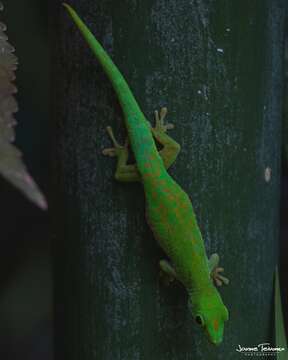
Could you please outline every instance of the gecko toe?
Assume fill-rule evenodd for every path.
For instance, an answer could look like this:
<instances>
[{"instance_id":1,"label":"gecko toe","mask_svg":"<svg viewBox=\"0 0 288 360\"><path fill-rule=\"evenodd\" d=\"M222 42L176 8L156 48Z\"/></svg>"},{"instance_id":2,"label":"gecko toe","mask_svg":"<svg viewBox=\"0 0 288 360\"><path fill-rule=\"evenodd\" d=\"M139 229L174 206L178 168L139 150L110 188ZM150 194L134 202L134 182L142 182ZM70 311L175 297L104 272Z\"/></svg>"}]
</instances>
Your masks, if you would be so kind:
<instances>
[{"instance_id":1,"label":"gecko toe","mask_svg":"<svg viewBox=\"0 0 288 360\"><path fill-rule=\"evenodd\" d=\"M116 156L116 149L114 148L107 148L102 150L102 154L105 156L114 157Z\"/></svg>"}]
</instances>

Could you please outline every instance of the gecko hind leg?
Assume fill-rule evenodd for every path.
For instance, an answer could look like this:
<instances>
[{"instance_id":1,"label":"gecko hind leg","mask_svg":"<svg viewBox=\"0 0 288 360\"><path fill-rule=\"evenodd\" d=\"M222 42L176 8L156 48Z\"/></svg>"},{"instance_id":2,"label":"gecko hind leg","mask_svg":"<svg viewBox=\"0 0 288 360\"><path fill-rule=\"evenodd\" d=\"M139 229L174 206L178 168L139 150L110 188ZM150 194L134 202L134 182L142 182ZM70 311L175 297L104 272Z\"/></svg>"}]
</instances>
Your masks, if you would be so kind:
<instances>
[{"instance_id":1,"label":"gecko hind leg","mask_svg":"<svg viewBox=\"0 0 288 360\"><path fill-rule=\"evenodd\" d=\"M163 283L168 286L169 285L176 279L177 279L177 275L174 269L171 265L167 260L160 260L159 264L160 266L160 278Z\"/></svg>"},{"instance_id":2,"label":"gecko hind leg","mask_svg":"<svg viewBox=\"0 0 288 360\"><path fill-rule=\"evenodd\" d=\"M139 173L135 164L127 164L128 159L129 155L128 146L128 140L126 140L124 145L120 145L116 139L113 132L112 128L110 126L106 128L108 133L111 139L114 146L113 148L107 148L102 151L103 155L113 157L117 157L117 165L115 175L115 179L121 182L127 182L140 181L140 177Z\"/></svg>"},{"instance_id":3,"label":"gecko hind leg","mask_svg":"<svg viewBox=\"0 0 288 360\"><path fill-rule=\"evenodd\" d=\"M167 130L174 128L174 125L169 123L165 124L164 120L167 114L167 108L163 107L160 111L160 115L156 109L155 114L155 126L151 129L152 133L155 138L163 147L163 149L159 151L159 153L163 160L166 169L168 169L175 161L181 149L179 144L173 139L167 135Z\"/></svg>"},{"instance_id":4,"label":"gecko hind leg","mask_svg":"<svg viewBox=\"0 0 288 360\"><path fill-rule=\"evenodd\" d=\"M222 286L223 282L226 285L230 284L229 283L229 279L220 274L224 272L224 268L218 266L219 264L219 256L217 253L213 253L215 254L212 254L208 261L209 265L210 272L210 276L217 286Z\"/></svg>"}]
</instances>

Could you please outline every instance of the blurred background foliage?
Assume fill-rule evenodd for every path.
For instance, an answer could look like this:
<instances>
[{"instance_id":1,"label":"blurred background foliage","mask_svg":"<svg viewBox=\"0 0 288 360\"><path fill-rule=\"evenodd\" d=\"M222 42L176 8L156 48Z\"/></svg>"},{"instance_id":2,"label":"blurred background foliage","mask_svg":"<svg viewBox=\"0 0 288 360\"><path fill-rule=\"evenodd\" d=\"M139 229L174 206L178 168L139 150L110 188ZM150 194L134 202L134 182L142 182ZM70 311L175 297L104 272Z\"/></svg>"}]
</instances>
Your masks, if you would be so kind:
<instances>
[{"instance_id":1,"label":"blurred background foliage","mask_svg":"<svg viewBox=\"0 0 288 360\"><path fill-rule=\"evenodd\" d=\"M23 195L1 178L0 182L1 200L0 204L1 222L0 283L0 352L2 360L27 359L31 360L38 359L47 360L52 358L52 289L51 262L49 242L48 215L37 208L25 199ZM24 0L3 0L5 11L0 14L1 20L8 26L7 33L10 42L16 49L16 54L19 59L19 66L16 83L18 88L17 99L19 103L19 112L15 115L18 122L16 137L16 143L23 152L25 161L31 173L45 194L47 194L49 169L48 154L49 88L48 1Z\"/></svg>"}]
</instances>

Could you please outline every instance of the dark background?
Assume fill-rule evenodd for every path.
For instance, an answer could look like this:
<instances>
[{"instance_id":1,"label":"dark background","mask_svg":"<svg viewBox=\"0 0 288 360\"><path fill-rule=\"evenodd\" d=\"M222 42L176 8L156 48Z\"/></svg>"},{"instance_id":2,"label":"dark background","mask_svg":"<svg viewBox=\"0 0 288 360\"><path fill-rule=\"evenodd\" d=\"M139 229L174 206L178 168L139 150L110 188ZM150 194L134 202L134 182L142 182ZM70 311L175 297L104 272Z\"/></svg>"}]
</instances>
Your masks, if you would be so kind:
<instances>
[{"instance_id":1,"label":"dark background","mask_svg":"<svg viewBox=\"0 0 288 360\"><path fill-rule=\"evenodd\" d=\"M0 284L0 358L9 360L24 359L30 360L39 359L45 360L52 359L52 340L53 336L52 323L52 274L50 241L51 235L47 212L43 213L31 204L8 184L0 178L0 189L2 196L0 205L1 223ZM53 19L49 18L50 10L47 1L25 0L27 1L10 0L5 3L5 12L1 15L1 20L7 24L10 43L16 47L20 64L17 73L18 99L20 110L17 115L18 124L17 131L17 143L24 153L24 157L30 171L45 193L48 194L49 164L48 142L50 98L49 89L50 72L49 31ZM286 261L288 232L287 225L288 203L288 172L286 163L283 159L282 195L281 200L281 272L285 309L287 309L287 287L284 280L288 278ZM54 46L52 40L50 46Z\"/></svg>"}]
</instances>

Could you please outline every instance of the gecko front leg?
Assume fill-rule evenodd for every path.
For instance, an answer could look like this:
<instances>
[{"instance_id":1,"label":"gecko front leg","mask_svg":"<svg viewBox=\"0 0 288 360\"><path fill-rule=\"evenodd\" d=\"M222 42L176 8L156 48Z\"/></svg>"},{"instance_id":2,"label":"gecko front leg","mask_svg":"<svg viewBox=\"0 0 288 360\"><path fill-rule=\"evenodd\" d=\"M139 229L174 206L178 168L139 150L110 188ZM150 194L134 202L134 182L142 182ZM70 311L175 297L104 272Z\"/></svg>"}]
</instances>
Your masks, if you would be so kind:
<instances>
[{"instance_id":1,"label":"gecko front leg","mask_svg":"<svg viewBox=\"0 0 288 360\"><path fill-rule=\"evenodd\" d=\"M118 160L115 175L115 179L122 182L129 182L140 181L140 177L139 173L135 164L127 164L128 159L129 155L128 148L128 140L126 140L124 145L120 145L116 139L113 132L112 128L107 126L107 131L113 143L114 147L112 148L107 148L102 151L103 155L112 157L116 156Z\"/></svg>"},{"instance_id":2,"label":"gecko front leg","mask_svg":"<svg viewBox=\"0 0 288 360\"><path fill-rule=\"evenodd\" d=\"M155 114L155 124L154 128L151 128L152 133L155 138L163 147L163 149L159 151L160 156L161 156L164 163L166 169L168 169L175 161L179 153L181 148L179 144L173 139L167 135L167 130L174 128L174 124L166 123L164 121L167 114L167 109L168 108L164 107L160 109L160 114L156 109Z\"/></svg>"},{"instance_id":3,"label":"gecko front leg","mask_svg":"<svg viewBox=\"0 0 288 360\"><path fill-rule=\"evenodd\" d=\"M217 266L219 265L219 261L220 259L218 254L217 253L213 253L215 254L212 254L208 261L210 272L210 276L217 286L222 286L223 282L226 285L230 284L229 283L229 279L219 274L223 272L224 272L224 268Z\"/></svg>"},{"instance_id":4,"label":"gecko front leg","mask_svg":"<svg viewBox=\"0 0 288 360\"><path fill-rule=\"evenodd\" d=\"M174 140L166 133L168 129L172 129L174 126L171 124L165 124L164 122L167 112L167 108L162 108L159 115L159 111L155 111L155 126L151 130L154 137L163 147L159 152L164 164L164 165L167 170L175 161L180 151L180 145ZM107 131L111 139L114 146L113 148L108 148L103 150L103 153L105 156L116 157L118 158L116 171L115 174L115 179L122 182L133 182L140 181L140 175L137 168L136 164L127 164L128 159L129 155L128 147L128 143L127 139L124 145L120 145L116 139L113 132L112 128L108 125Z\"/></svg>"}]
</instances>

